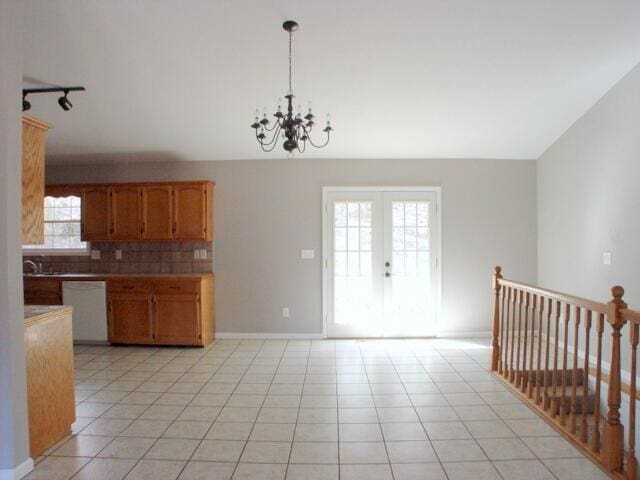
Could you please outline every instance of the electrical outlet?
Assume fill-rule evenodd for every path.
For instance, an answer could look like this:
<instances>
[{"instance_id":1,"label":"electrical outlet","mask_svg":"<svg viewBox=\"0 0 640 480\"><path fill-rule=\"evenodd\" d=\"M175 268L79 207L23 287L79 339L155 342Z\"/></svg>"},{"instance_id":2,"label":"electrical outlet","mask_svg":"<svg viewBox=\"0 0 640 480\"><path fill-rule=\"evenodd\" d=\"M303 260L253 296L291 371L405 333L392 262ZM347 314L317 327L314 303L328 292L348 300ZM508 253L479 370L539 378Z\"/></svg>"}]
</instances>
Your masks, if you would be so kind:
<instances>
[{"instance_id":1,"label":"electrical outlet","mask_svg":"<svg viewBox=\"0 0 640 480\"><path fill-rule=\"evenodd\" d=\"M194 249L193 252L193 256L194 260L199 260L200 258L200 250L198 249Z\"/></svg>"},{"instance_id":2,"label":"electrical outlet","mask_svg":"<svg viewBox=\"0 0 640 480\"><path fill-rule=\"evenodd\" d=\"M282 317L285 318L289 318L290 316L290 311L288 307L283 307L282 310Z\"/></svg>"},{"instance_id":3,"label":"electrical outlet","mask_svg":"<svg viewBox=\"0 0 640 480\"><path fill-rule=\"evenodd\" d=\"M603 252L602 256L602 260L604 265L611 265L612 261L612 256L611 252Z\"/></svg>"},{"instance_id":4,"label":"electrical outlet","mask_svg":"<svg viewBox=\"0 0 640 480\"><path fill-rule=\"evenodd\" d=\"M300 251L300 258L303 259L314 259L315 255L315 253L313 249L304 249Z\"/></svg>"},{"instance_id":5,"label":"electrical outlet","mask_svg":"<svg viewBox=\"0 0 640 480\"><path fill-rule=\"evenodd\" d=\"M98 260L101 258L100 251L98 250L91 250L91 259L94 260Z\"/></svg>"},{"instance_id":6,"label":"electrical outlet","mask_svg":"<svg viewBox=\"0 0 640 480\"><path fill-rule=\"evenodd\" d=\"M117 249L115 252L115 256L116 260L122 260L122 250Z\"/></svg>"},{"instance_id":7,"label":"electrical outlet","mask_svg":"<svg viewBox=\"0 0 640 480\"><path fill-rule=\"evenodd\" d=\"M204 260L207 259L208 255L207 249L201 249L200 252L200 259Z\"/></svg>"}]
</instances>

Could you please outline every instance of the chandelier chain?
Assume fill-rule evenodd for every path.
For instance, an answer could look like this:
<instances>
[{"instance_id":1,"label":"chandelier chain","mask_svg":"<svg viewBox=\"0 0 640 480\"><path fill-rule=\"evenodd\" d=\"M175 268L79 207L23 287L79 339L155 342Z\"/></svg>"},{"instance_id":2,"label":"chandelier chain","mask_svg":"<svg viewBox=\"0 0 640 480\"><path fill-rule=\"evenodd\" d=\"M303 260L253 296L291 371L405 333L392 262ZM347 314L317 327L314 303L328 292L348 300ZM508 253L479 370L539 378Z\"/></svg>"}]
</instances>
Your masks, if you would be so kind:
<instances>
[{"instance_id":1,"label":"chandelier chain","mask_svg":"<svg viewBox=\"0 0 640 480\"><path fill-rule=\"evenodd\" d=\"M289 32L289 93L291 94L293 93L292 84L292 38L293 36L292 32Z\"/></svg>"}]
</instances>

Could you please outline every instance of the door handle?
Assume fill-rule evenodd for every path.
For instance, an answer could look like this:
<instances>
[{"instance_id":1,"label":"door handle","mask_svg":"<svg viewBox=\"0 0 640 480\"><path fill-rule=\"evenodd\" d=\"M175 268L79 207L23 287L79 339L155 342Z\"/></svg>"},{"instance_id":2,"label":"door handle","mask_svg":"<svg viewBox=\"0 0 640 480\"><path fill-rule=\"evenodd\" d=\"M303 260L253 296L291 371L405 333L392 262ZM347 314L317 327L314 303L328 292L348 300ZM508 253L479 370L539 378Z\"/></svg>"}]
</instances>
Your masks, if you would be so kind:
<instances>
[{"instance_id":1,"label":"door handle","mask_svg":"<svg viewBox=\"0 0 640 480\"><path fill-rule=\"evenodd\" d=\"M385 273L385 277L389 278L390 276L391 278L391 273L387 272Z\"/></svg>"},{"instance_id":2,"label":"door handle","mask_svg":"<svg viewBox=\"0 0 640 480\"><path fill-rule=\"evenodd\" d=\"M386 261L388 262L385 262L385 267L389 267L391 266L390 262Z\"/></svg>"}]
</instances>

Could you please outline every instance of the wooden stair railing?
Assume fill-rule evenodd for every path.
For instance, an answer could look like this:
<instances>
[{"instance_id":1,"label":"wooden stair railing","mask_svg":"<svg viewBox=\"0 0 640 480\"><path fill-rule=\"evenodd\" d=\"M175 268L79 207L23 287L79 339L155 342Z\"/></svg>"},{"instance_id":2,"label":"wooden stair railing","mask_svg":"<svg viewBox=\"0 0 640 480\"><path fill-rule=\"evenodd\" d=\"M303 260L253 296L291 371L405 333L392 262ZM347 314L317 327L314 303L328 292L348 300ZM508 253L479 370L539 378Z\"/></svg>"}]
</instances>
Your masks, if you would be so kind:
<instances>
[{"instance_id":1,"label":"wooden stair railing","mask_svg":"<svg viewBox=\"0 0 640 480\"><path fill-rule=\"evenodd\" d=\"M623 300L624 290L617 286L612 288L612 300L606 304L509 280L503 278L500 266L496 267L493 280L494 298L491 363L491 371L505 382L538 411L567 438L614 476L628 480L639 480L635 451L636 391L636 371L637 349L640 337L640 312L629 310ZM630 339L630 385L623 384L621 377L621 337L626 334ZM629 413L623 423L620 412L623 391L629 396ZM610 362L607 370L603 372L603 341L610 347ZM606 405L602 405L602 382L608 383ZM625 427L628 433L626 452L624 438ZM629 322L629 333L622 328Z\"/></svg>"}]
</instances>

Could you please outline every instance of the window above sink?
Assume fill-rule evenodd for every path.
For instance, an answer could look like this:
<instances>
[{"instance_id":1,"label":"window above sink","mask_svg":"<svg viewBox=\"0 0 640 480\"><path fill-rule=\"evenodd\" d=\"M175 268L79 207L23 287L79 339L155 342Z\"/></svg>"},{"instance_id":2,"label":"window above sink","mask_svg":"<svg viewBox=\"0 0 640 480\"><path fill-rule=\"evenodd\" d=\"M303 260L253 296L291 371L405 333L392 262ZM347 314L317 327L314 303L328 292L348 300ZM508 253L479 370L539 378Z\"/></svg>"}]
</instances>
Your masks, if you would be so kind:
<instances>
[{"instance_id":1,"label":"window above sink","mask_svg":"<svg viewBox=\"0 0 640 480\"><path fill-rule=\"evenodd\" d=\"M23 255L53 255L57 256L74 255L90 255L90 243L81 241L81 197L73 195L67 196L44 196L44 235L45 243L41 245L23 245Z\"/></svg>"}]
</instances>

